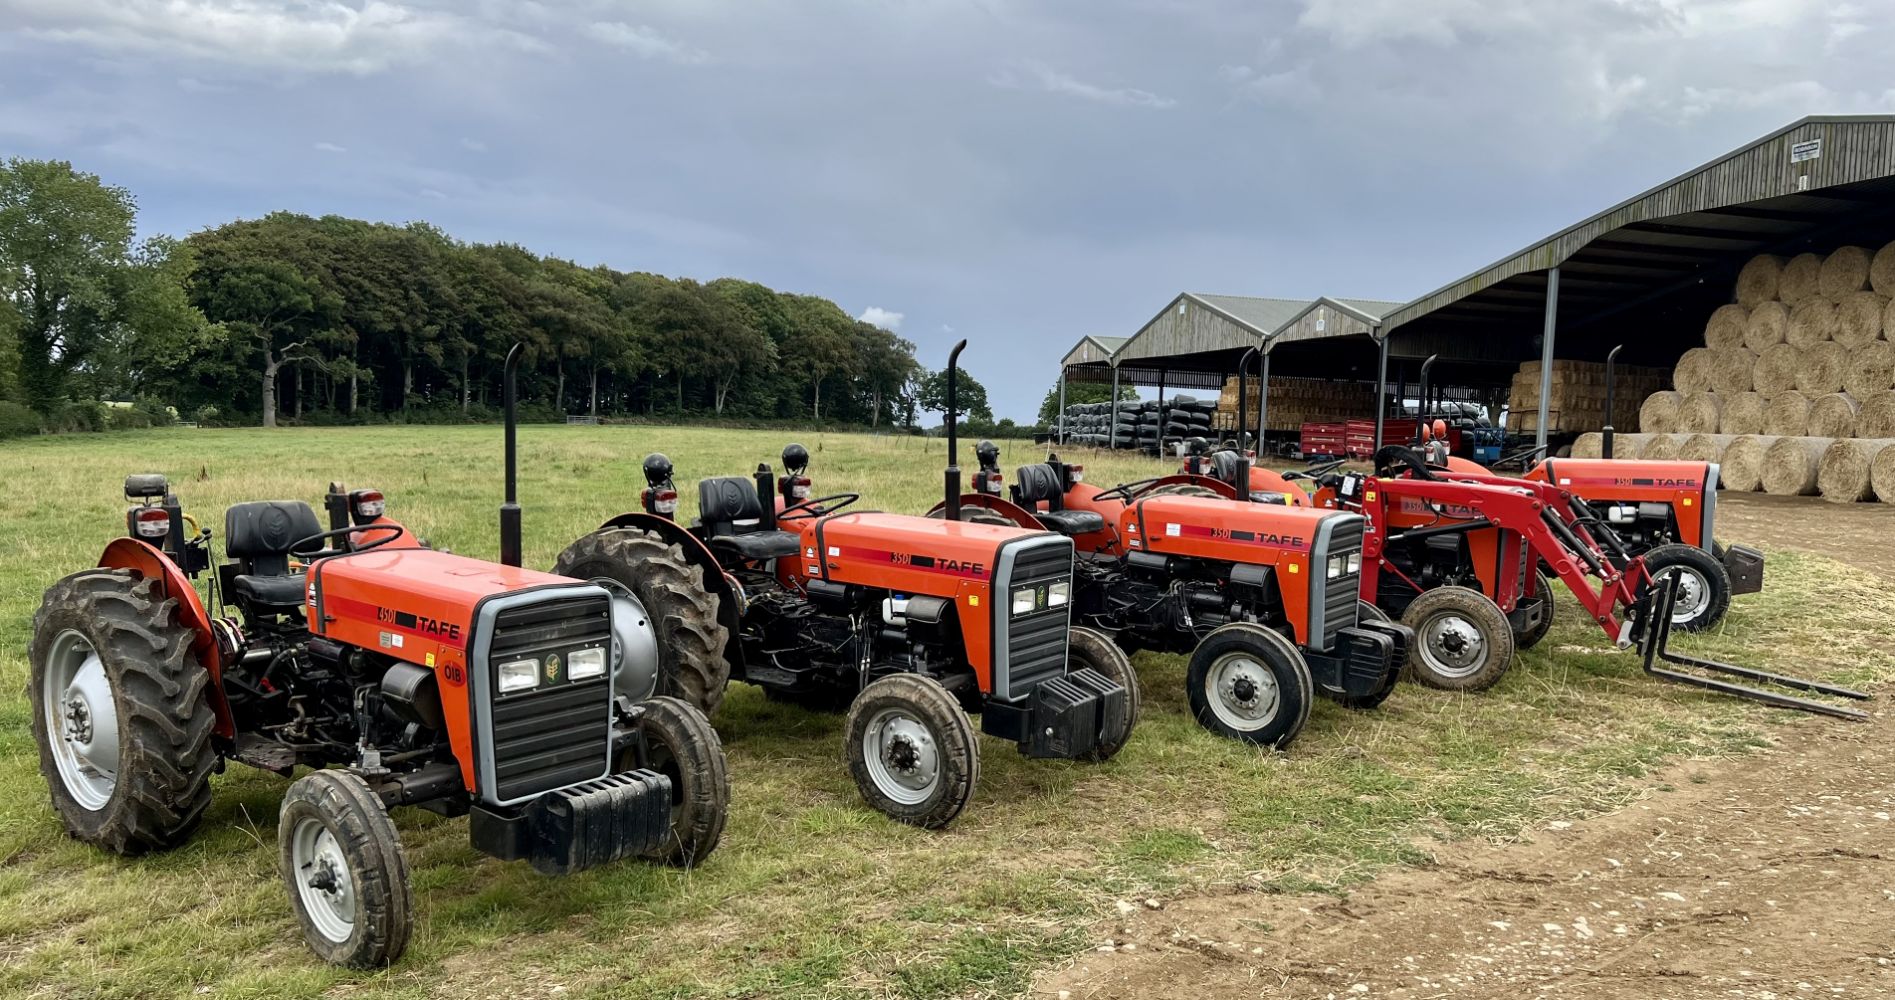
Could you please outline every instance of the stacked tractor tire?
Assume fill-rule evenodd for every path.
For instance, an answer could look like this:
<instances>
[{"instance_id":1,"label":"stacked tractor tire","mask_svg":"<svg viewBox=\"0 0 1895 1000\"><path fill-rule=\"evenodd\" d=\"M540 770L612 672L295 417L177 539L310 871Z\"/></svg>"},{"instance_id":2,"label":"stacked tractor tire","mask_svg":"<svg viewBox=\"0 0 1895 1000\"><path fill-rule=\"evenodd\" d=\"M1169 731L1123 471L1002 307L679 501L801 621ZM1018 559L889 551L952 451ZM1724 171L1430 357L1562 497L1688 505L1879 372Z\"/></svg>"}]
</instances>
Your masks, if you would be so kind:
<instances>
[{"instance_id":1,"label":"stacked tractor tire","mask_svg":"<svg viewBox=\"0 0 1895 1000\"><path fill-rule=\"evenodd\" d=\"M1672 389L1650 393L1640 408L1637 434L1616 437L1615 458L1680 458L1719 462L1724 488L1812 496L1843 503L1875 499L1895 503L1895 406L1895 242L1876 250L1846 245L1826 255L1807 253L1788 259L1767 255L1755 257L1740 270L1732 302L1718 307L1707 320L1703 346L1686 351L1673 372ZM1574 444L1574 456L1598 455L1598 435L1584 435Z\"/></svg>"},{"instance_id":2,"label":"stacked tractor tire","mask_svg":"<svg viewBox=\"0 0 1895 1000\"><path fill-rule=\"evenodd\" d=\"M1162 408L1157 400L1138 401L1120 400L1115 421L1112 402L1076 404L1066 407L1064 439L1070 443L1102 448L1131 449L1156 452L1162 445L1195 437L1211 437L1216 401L1197 399L1188 395L1179 395L1164 402Z\"/></svg>"}]
</instances>

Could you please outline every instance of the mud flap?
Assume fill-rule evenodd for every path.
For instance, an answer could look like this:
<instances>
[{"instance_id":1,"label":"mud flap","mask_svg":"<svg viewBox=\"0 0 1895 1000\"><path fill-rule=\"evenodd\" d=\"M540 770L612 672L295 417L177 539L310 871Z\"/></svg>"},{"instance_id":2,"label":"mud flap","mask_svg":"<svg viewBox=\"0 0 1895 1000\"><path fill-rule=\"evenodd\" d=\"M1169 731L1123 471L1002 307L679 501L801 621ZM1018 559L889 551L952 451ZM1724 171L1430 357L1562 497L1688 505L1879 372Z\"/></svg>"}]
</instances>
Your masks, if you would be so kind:
<instances>
[{"instance_id":1,"label":"mud flap","mask_svg":"<svg viewBox=\"0 0 1895 1000\"><path fill-rule=\"evenodd\" d=\"M1732 595L1759 593L1763 587L1764 558L1761 550L1741 545L1731 545L1723 551L1722 559L1731 583Z\"/></svg>"}]
</instances>

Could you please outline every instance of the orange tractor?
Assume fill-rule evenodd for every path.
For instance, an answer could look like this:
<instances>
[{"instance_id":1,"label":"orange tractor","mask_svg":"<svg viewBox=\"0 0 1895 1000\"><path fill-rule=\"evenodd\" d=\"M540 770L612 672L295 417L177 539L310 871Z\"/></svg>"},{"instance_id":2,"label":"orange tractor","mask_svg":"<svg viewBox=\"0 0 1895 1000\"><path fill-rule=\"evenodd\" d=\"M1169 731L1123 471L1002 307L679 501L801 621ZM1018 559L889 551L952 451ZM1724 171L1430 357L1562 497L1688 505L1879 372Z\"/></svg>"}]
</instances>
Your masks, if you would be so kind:
<instances>
[{"instance_id":1,"label":"orange tractor","mask_svg":"<svg viewBox=\"0 0 1895 1000\"><path fill-rule=\"evenodd\" d=\"M1190 654L1186 691L1195 717L1203 727L1225 736L1281 749L1302 730L1317 691L1352 707L1370 708L1386 699L1398 681L1412 633L1358 600L1364 521L1359 515L1252 501L1224 480L1186 473L1102 489L1083 482L1083 468L1057 459L1019 468L1008 498L1003 498L997 447L982 441L973 493L959 498L958 512L939 504L929 516L1050 529L1072 539L1078 549L1074 614L1112 636L1126 650L1148 648ZM1235 457L1230 481L1250 482L1243 458Z\"/></svg>"},{"instance_id":2,"label":"orange tractor","mask_svg":"<svg viewBox=\"0 0 1895 1000\"><path fill-rule=\"evenodd\" d=\"M637 598L617 585L521 569L519 507L514 501L514 348L506 367L507 502L501 514L501 563L425 549L386 512L379 491L331 488L327 531L306 502L290 500L242 502L225 511L225 562L214 565L210 531L197 529L161 475L128 477L128 534L108 544L98 566L55 582L35 618L30 654L34 733L55 811L74 838L126 855L175 847L190 836L211 801L210 775L232 761L295 778L283 798L278 833L281 874L310 947L327 961L366 969L399 958L410 935L413 906L407 863L388 809L405 804L468 818L471 842L485 853L559 875L637 855L687 866L712 853L724 827L728 783L722 746L701 711L654 692L663 641ZM208 608L191 581L214 567Z\"/></svg>"},{"instance_id":3,"label":"orange tractor","mask_svg":"<svg viewBox=\"0 0 1895 1000\"><path fill-rule=\"evenodd\" d=\"M944 827L965 809L977 781L979 747L967 711L979 711L982 732L1013 742L1026 757L1105 761L1125 746L1139 714L1139 689L1128 659L1103 634L1072 624L1074 545L1069 538L1048 531L940 521L904 515L848 511L858 494L811 497L799 469L777 484L767 463L753 477L715 477L698 483L699 520L688 527L676 522L677 492L668 458L648 456L640 511L620 515L571 545L560 557L555 572L617 580L640 597L663 628L661 687L714 711L730 679L756 684L775 700L848 705L844 756L863 799L895 820L927 827ZM951 501L960 495L955 441L950 432L947 486ZM949 427L956 407L957 362L964 340L949 358ZM784 502L765 502L774 490Z\"/></svg>"}]
</instances>

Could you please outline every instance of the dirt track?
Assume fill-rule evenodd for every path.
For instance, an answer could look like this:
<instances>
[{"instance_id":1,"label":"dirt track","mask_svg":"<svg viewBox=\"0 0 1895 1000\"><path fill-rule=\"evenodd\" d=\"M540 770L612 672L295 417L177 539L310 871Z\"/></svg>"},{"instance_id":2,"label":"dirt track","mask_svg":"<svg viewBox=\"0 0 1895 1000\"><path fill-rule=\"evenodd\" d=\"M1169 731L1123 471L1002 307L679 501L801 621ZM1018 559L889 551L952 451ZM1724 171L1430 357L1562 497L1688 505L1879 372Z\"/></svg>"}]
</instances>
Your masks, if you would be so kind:
<instances>
[{"instance_id":1,"label":"dirt track","mask_svg":"<svg viewBox=\"0 0 1895 1000\"><path fill-rule=\"evenodd\" d=\"M1523 845L1446 847L1433 867L1389 873L1339 899L1327 896L1226 895L1172 901L1157 909L1128 901L1122 921L1101 929L1100 948L1036 981L1034 995L1084 1000L1115 998L1337 997L1468 998L1573 997L1750 998L1895 995L1895 720L1882 708L1869 725L1807 724L1781 730L1782 744L1765 754L1727 762L1679 764L1653 780L1643 800L1617 813L1535 830ZM1879 505L1835 506L1752 495L1721 506L1722 535L1820 551L1895 578L1895 510Z\"/></svg>"}]
</instances>

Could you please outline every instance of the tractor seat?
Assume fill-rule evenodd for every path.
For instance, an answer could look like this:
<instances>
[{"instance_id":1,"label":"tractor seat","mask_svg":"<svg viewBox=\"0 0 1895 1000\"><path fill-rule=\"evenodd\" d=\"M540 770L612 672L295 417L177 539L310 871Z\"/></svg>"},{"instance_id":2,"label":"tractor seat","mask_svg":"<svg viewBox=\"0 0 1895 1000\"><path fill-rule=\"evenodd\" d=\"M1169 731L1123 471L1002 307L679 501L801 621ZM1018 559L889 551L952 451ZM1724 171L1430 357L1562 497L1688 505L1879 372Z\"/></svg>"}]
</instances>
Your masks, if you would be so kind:
<instances>
[{"instance_id":1,"label":"tractor seat","mask_svg":"<svg viewBox=\"0 0 1895 1000\"><path fill-rule=\"evenodd\" d=\"M246 502L234 505L226 510L225 539L227 554L237 561L238 572L231 580L233 597L245 605L267 613L279 613L304 605L304 577L290 571L289 558L295 543L323 531L310 504L295 500ZM295 549L296 553L306 554L321 550L320 540Z\"/></svg>"},{"instance_id":2,"label":"tractor seat","mask_svg":"<svg viewBox=\"0 0 1895 1000\"><path fill-rule=\"evenodd\" d=\"M711 549L733 554L747 561L759 561L796 556L801 544L800 535L794 532L761 529L763 510L753 481L745 477L718 477L699 481L700 525L708 537Z\"/></svg>"},{"instance_id":3,"label":"tractor seat","mask_svg":"<svg viewBox=\"0 0 1895 1000\"><path fill-rule=\"evenodd\" d=\"M1063 535L1071 536L1104 530L1105 524L1103 516L1095 512L1059 509L1064 497L1059 473L1051 466L1043 463L1019 467L1016 471L1016 496L1022 505L1033 512L1039 521L1047 528ZM1040 502L1047 502L1050 509L1043 511L1035 509Z\"/></svg>"},{"instance_id":4,"label":"tractor seat","mask_svg":"<svg viewBox=\"0 0 1895 1000\"><path fill-rule=\"evenodd\" d=\"M1226 450L1212 454L1211 458L1209 476L1241 488L1243 484L1237 484L1239 464L1242 457L1234 451Z\"/></svg>"}]
</instances>

